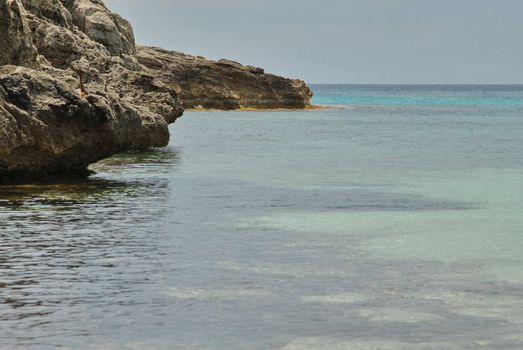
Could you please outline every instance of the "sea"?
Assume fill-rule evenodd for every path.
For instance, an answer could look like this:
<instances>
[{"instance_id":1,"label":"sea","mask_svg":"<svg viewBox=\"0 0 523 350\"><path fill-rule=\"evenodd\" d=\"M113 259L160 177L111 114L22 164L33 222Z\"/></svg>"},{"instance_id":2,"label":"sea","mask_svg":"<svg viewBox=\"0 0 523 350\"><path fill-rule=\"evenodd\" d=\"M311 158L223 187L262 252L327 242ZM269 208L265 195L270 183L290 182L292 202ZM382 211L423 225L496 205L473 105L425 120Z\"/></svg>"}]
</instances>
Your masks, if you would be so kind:
<instances>
[{"instance_id":1,"label":"sea","mask_svg":"<svg viewBox=\"0 0 523 350\"><path fill-rule=\"evenodd\" d=\"M276 111L188 112L172 126L172 140L168 148L117 155L92 166L96 174L88 180L0 187L0 349L52 349L313 350L391 350L523 350L523 86L313 85L314 103L329 108L301 111Z\"/></svg>"}]
</instances>

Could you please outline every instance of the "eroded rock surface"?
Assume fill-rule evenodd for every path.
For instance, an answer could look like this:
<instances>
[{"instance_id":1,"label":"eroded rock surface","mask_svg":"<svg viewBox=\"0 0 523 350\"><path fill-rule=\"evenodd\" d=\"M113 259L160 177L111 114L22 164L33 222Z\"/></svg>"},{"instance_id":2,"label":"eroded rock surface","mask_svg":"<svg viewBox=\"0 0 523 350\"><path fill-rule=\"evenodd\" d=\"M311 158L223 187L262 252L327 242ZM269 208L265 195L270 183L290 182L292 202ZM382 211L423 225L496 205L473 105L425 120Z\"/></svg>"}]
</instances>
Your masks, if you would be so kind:
<instances>
[{"instance_id":1,"label":"eroded rock surface","mask_svg":"<svg viewBox=\"0 0 523 350\"><path fill-rule=\"evenodd\" d=\"M277 108L302 109L310 106L312 92L303 81L289 79L267 73L261 68L242 65L236 62L224 59L217 61L208 60L202 57L198 57L159 48L137 46L137 57L139 62L148 68L154 76L176 91L185 108L193 108L197 107L226 110L230 109L249 108L272 109Z\"/></svg>"},{"instance_id":2,"label":"eroded rock surface","mask_svg":"<svg viewBox=\"0 0 523 350\"><path fill-rule=\"evenodd\" d=\"M168 124L173 122L184 112L174 90L163 83L138 62L132 28L127 21L109 11L101 0L0 0L0 182L9 182L80 176L86 175L88 165L118 152L164 146L169 142Z\"/></svg>"}]
</instances>

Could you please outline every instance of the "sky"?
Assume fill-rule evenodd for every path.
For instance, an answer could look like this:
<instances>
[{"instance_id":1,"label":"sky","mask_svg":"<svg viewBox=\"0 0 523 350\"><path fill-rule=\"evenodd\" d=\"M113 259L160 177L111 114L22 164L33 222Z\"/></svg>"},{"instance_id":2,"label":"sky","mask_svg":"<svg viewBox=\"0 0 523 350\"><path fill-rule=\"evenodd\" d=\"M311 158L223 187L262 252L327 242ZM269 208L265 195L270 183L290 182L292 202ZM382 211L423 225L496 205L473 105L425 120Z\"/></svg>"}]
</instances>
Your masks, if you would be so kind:
<instances>
[{"instance_id":1,"label":"sky","mask_svg":"<svg viewBox=\"0 0 523 350\"><path fill-rule=\"evenodd\" d=\"M198 0L104 0L111 9L132 22L138 43L204 56L211 59L228 58L242 63L263 67L269 72L303 80L309 83L408 84L523 84L523 0Z\"/></svg>"}]
</instances>

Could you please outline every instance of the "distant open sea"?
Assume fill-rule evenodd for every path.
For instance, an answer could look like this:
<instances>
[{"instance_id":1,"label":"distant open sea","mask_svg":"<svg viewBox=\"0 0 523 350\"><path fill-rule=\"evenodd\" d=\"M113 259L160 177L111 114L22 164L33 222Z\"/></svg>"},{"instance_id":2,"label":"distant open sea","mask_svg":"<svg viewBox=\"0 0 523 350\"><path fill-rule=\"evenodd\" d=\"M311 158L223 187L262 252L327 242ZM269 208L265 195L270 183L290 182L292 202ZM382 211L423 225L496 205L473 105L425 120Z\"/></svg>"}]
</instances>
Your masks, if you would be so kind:
<instances>
[{"instance_id":1,"label":"distant open sea","mask_svg":"<svg viewBox=\"0 0 523 350\"><path fill-rule=\"evenodd\" d=\"M89 180L57 184L0 187L0 349L161 349L230 350L265 349L386 350L523 349L523 86L427 86L313 85L314 103L335 106L331 109L288 112L189 112L172 127L173 139L169 148L116 156L93 166L98 173Z\"/></svg>"}]
</instances>

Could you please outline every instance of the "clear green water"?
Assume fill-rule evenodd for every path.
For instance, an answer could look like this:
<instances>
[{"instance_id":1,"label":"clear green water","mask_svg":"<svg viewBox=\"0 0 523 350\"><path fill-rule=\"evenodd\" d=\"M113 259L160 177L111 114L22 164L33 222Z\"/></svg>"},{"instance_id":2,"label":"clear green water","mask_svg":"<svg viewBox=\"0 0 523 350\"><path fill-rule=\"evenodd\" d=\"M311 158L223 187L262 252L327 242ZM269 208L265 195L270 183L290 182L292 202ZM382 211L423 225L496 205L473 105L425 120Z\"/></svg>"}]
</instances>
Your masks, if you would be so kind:
<instances>
[{"instance_id":1,"label":"clear green water","mask_svg":"<svg viewBox=\"0 0 523 350\"><path fill-rule=\"evenodd\" d=\"M88 181L63 184L0 187L0 349L341 349L360 350L523 349L523 87L339 86L314 86L316 103L335 104L343 108L302 112L188 112L173 128L175 138L168 149L118 156L94 166L98 174Z\"/></svg>"}]
</instances>

